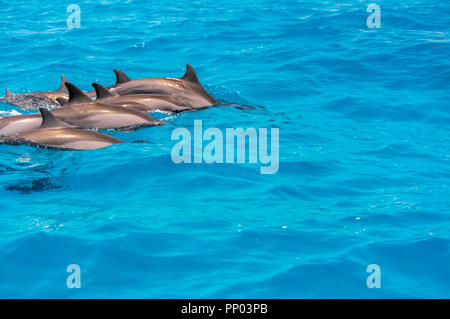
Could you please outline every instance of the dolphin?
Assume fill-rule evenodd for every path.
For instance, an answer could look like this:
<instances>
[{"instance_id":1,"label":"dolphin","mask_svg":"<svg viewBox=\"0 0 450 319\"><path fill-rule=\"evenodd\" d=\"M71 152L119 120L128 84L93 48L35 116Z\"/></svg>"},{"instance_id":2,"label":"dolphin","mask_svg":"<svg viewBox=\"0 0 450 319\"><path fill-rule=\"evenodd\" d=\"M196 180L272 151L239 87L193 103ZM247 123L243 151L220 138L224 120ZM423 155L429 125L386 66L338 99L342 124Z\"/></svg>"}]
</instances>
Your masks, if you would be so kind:
<instances>
[{"instance_id":1,"label":"dolphin","mask_svg":"<svg viewBox=\"0 0 450 319\"><path fill-rule=\"evenodd\" d=\"M127 81L116 86L110 89L110 92L115 95L126 95L145 94L166 95L179 98L183 100L183 106L188 107L202 107L211 106L217 104L217 100L207 93L200 83L195 71L192 66L186 64L186 74L181 78L147 78Z\"/></svg>"},{"instance_id":2,"label":"dolphin","mask_svg":"<svg viewBox=\"0 0 450 319\"><path fill-rule=\"evenodd\" d=\"M64 83L68 82L66 76L61 76L61 84L58 90L46 92L35 92L14 94L8 89L6 89L6 93L4 97L0 98L0 102L14 105L24 110L33 110L41 107L48 108L60 107L60 101L67 101L69 97L68 92ZM118 69L113 69L116 76L116 83L106 88L110 89L119 85L127 82L131 80L125 73ZM96 95L95 91L90 91L85 94L94 99Z\"/></svg>"},{"instance_id":3,"label":"dolphin","mask_svg":"<svg viewBox=\"0 0 450 319\"><path fill-rule=\"evenodd\" d=\"M78 129L62 121L56 117L48 109L40 108L42 120L40 127L14 136L9 136L0 138L1 143L13 145L20 145L25 144L48 148L53 148L65 150L87 150L103 148L113 144L124 143L120 140L102 133Z\"/></svg>"},{"instance_id":4,"label":"dolphin","mask_svg":"<svg viewBox=\"0 0 450 319\"><path fill-rule=\"evenodd\" d=\"M61 84L59 88L54 91L42 92L35 92L14 94L7 88L5 97L0 98L0 102L9 104L14 105L24 110L28 110L35 109L38 107L51 108L59 106L57 99L60 98L68 99L68 92L64 84L67 80L63 74L61 77Z\"/></svg>"},{"instance_id":5,"label":"dolphin","mask_svg":"<svg viewBox=\"0 0 450 319\"><path fill-rule=\"evenodd\" d=\"M78 88L70 83L65 83L69 92L69 102L62 107L52 111L55 116L68 123L83 128L111 129L115 129L139 126L155 126L164 124L164 122L155 119L141 112L131 109L124 108L116 105L93 101Z\"/></svg>"},{"instance_id":6,"label":"dolphin","mask_svg":"<svg viewBox=\"0 0 450 319\"><path fill-rule=\"evenodd\" d=\"M51 111L52 114L61 120L78 128L87 129L121 129L138 127L163 125L165 122L159 121L141 112L110 104L100 103L92 100L73 84L66 82L65 84L69 93L69 102L62 107ZM32 114L28 115L8 116L0 119L0 134L7 134L7 135L24 133L29 130L39 128L42 123L42 118L40 114Z\"/></svg>"},{"instance_id":7,"label":"dolphin","mask_svg":"<svg viewBox=\"0 0 450 319\"><path fill-rule=\"evenodd\" d=\"M192 110L192 107L186 107L182 105L186 103L181 97L163 95L143 94L139 94L119 96L114 95L106 88L96 83L92 83L95 89L98 102L117 105L143 112L150 112L159 111L163 112L176 113L184 111Z\"/></svg>"},{"instance_id":8,"label":"dolphin","mask_svg":"<svg viewBox=\"0 0 450 319\"><path fill-rule=\"evenodd\" d=\"M22 133L30 130L39 128L42 123L42 117L38 114L31 114L27 115L19 115L3 117L0 117L0 135L14 135Z\"/></svg>"}]
</instances>

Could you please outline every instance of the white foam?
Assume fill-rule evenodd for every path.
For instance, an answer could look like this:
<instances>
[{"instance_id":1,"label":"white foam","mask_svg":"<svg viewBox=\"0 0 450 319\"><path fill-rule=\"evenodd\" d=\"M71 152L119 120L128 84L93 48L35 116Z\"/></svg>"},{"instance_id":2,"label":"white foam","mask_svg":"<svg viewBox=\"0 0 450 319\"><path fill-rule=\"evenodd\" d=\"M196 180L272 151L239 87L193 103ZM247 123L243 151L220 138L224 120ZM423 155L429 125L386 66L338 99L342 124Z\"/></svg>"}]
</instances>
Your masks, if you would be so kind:
<instances>
[{"instance_id":1,"label":"white foam","mask_svg":"<svg viewBox=\"0 0 450 319\"><path fill-rule=\"evenodd\" d=\"M23 114L15 110L9 111L4 111L0 110L0 116L10 116L21 115Z\"/></svg>"}]
</instances>

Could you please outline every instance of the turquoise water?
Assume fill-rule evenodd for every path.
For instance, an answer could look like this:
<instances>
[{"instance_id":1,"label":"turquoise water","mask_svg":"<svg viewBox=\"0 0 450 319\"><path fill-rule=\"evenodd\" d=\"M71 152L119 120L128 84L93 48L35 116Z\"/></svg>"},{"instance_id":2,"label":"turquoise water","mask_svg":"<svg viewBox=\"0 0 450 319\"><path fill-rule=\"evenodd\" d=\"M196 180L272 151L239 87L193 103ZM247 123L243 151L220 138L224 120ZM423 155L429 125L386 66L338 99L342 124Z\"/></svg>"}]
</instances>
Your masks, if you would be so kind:
<instances>
[{"instance_id":1,"label":"turquoise water","mask_svg":"<svg viewBox=\"0 0 450 319\"><path fill-rule=\"evenodd\" d=\"M220 107L165 118L173 124L130 132L106 132L128 142L147 139L148 144L123 144L96 151L70 152L0 145L0 297L51 298L242 298L347 298L412 297L437 298L450 297L450 130L449 125L450 41L450 5L444 1L375 1L381 8L381 29L369 29L366 24L368 1L195 1L76 1L81 9L81 28L67 29L67 1L0 1L0 89L8 88L15 92L56 90L61 74L86 91L94 81L108 86L114 82L113 68L120 68L133 78L156 76L181 77L186 63L193 64L204 87L220 101L255 106L255 110ZM170 136L175 127L192 128L194 120L201 119L204 127L280 128L280 168L276 175L261 175L258 164L174 164L169 156L174 143ZM78 264L81 269L81 289L69 289L66 284L68 264ZM381 268L381 288L368 289L366 267L375 263ZM12 106L1 104L0 115L23 113Z\"/></svg>"}]
</instances>

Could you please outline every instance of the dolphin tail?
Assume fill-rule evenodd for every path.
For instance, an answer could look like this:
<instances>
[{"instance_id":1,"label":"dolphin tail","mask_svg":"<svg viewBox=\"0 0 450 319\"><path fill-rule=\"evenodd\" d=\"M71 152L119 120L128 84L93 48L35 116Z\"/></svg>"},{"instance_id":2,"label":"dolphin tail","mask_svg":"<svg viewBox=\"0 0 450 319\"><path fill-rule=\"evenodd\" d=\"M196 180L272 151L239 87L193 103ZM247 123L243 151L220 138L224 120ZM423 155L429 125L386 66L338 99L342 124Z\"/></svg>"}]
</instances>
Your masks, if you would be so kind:
<instances>
[{"instance_id":1,"label":"dolphin tail","mask_svg":"<svg viewBox=\"0 0 450 319\"><path fill-rule=\"evenodd\" d=\"M131 80L124 72L119 69L114 69L113 72L115 73L116 77L116 84L120 84L125 83L131 81Z\"/></svg>"}]
</instances>

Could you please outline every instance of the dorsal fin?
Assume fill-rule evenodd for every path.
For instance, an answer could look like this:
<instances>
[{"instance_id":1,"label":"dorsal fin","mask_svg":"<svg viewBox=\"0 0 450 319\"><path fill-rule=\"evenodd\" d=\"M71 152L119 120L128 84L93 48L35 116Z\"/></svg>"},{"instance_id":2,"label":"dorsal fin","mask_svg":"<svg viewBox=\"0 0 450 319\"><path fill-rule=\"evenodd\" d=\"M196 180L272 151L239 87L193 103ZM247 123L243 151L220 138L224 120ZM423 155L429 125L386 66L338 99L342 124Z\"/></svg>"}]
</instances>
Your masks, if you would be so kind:
<instances>
[{"instance_id":1,"label":"dorsal fin","mask_svg":"<svg viewBox=\"0 0 450 319\"><path fill-rule=\"evenodd\" d=\"M95 83L92 83L92 85L95 89L97 97L97 99L101 99L110 97L114 96L113 94L104 87L99 84Z\"/></svg>"},{"instance_id":2,"label":"dorsal fin","mask_svg":"<svg viewBox=\"0 0 450 319\"><path fill-rule=\"evenodd\" d=\"M76 103L91 102L93 101L78 88L74 85L69 82L66 82L65 84L68 90L69 96L69 103Z\"/></svg>"},{"instance_id":3,"label":"dorsal fin","mask_svg":"<svg viewBox=\"0 0 450 319\"><path fill-rule=\"evenodd\" d=\"M64 98L60 97L56 98L56 101L61 105L59 106L63 106L68 103L68 100Z\"/></svg>"},{"instance_id":4,"label":"dorsal fin","mask_svg":"<svg viewBox=\"0 0 450 319\"><path fill-rule=\"evenodd\" d=\"M65 85L66 82L68 82L67 78L63 75L61 77L61 82L60 86L57 91L59 92L63 92L68 93L68 91Z\"/></svg>"},{"instance_id":5,"label":"dorsal fin","mask_svg":"<svg viewBox=\"0 0 450 319\"><path fill-rule=\"evenodd\" d=\"M43 108L39 108L42 118L42 123L40 127L41 128L53 128L64 127L68 127L70 126L66 123L60 120L56 117L48 110Z\"/></svg>"},{"instance_id":6,"label":"dorsal fin","mask_svg":"<svg viewBox=\"0 0 450 319\"><path fill-rule=\"evenodd\" d=\"M180 79L191 82L192 83L199 84L199 81L195 71L191 65L187 64L186 66L186 70L185 75Z\"/></svg>"},{"instance_id":7,"label":"dorsal fin","mask_svg":"<svg viewBox=\"0 0 450 319\"><path fill-rule=\"evenodd\" d=\"M124 72L119 69L114 69L113 72L115 73L116 77L116 84L120 84L125 83L131 81L131 80Z\"/></svg>"},{"instance_id":8,"label":"dorsal fin","mask_svg":"<svg viewBox=\"0 0 450 319\"><path fill-rule=\"evenodd\" d=\"M6 93L5 97L11 97L13 95L11 91L8 89L6 89Z\"/></svg>"}]
</instances>

